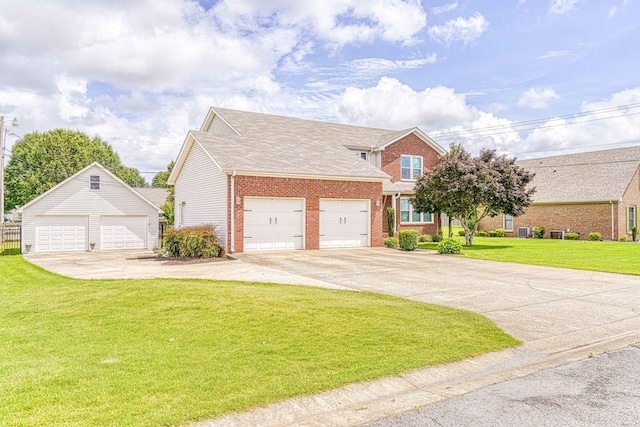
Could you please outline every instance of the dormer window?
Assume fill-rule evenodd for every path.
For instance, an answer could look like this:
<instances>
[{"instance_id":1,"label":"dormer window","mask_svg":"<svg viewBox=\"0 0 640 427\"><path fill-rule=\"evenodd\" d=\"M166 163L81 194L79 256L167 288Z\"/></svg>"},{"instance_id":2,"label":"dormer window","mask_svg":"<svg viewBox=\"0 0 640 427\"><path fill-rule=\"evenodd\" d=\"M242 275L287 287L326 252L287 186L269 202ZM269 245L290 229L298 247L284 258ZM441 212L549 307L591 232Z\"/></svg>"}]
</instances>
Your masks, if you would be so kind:
<instances>
[{"instance_id":1,"label":"dormer window","mask_svg":"<svg viewBox=\"0 0 640 427\"><path fill-rule=\"evenodd\" d=\"M95 190L99 190L100 188L100 176L96 175L91 175L90 178L90 189Z\"/></svg>"},{"instance_id":2,"label":"dormer window","mask_svg":"<svg viewBox=\"0 0 640 427\"><path fill-rule=\"evenodd\" d=\"M401 180L416 180L422 175L423 171L423 158L419 156L401 155Z\"/></svg>"}]
</instances>

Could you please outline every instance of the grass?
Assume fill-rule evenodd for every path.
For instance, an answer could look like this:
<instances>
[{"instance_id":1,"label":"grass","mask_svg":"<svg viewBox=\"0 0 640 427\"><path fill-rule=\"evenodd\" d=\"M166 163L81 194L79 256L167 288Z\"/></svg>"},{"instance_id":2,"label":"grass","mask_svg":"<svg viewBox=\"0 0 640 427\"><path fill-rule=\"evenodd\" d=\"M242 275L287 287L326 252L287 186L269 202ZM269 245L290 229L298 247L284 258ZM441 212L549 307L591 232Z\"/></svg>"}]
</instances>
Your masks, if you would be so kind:
<instances>
[{"instance_id":1,"label":"grass","mask_svg":"<svg viewBox=\"0 0 640 427\"><path fill-rule=\"evenodd\" d=\"M241 411L294 396L306 395L360 381L467 358L519 344L487 319L477 314L375 294L258 283L175 279L90 281L59 277L24 261L21 256L0 256L0 426L182 425L190 421L212 418L233 411Z\"/></svg>"},{"instance_id":2,"label":"grass","mask_svg":"<svg viewBox=\"0 0 640 427\"><path fill-rule=\"evenodd\" d=\"M582 240L578 241L538 239L499 238L475 237L472 246L463 246L463 254L469 258L565 268L627 274L640 275L640 245L629 242L595 241ZM419 244L419 248L430 249L436 249L437 243ZM464 237L453 236L458 239L464 244Z\"/></svg>"}]
</instances>

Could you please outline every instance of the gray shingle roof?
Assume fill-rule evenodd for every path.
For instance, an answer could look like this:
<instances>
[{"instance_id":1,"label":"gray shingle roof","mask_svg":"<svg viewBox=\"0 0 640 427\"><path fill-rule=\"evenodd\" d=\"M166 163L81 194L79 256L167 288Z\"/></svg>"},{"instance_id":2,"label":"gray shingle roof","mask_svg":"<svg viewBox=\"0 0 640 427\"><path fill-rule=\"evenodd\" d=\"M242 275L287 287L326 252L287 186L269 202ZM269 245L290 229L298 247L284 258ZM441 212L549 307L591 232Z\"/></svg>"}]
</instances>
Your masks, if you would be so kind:
<instances>
[{"instance_id":1,"label":"gray shingle roof","mask_svg":"<svg viewBox=\"0 0 640 427\"><path fill-rule=\"evenodd\" d=\"M263 173L362 178L369 179L389 179L390 177L372 164L359 158L352 150L367 151L381 147L411 131L411 129L401 131L331 123L288 117L220 108L214 108L213 111L231 125L240 135L223 135L202 131L191 131L191 135L202 145L223 169Z\"/></svg>"},{"instance_id":2,"label":"gray shingle roof","mask_svg":"<svg viewBox=\"0 0 640 427\"><path fill-rule=\"evenodd\" d=\"M168 190L164 188L154 188L134 187L133 189L139 193L145 198L159 208L165 203L167 198L169 194Z\"/></svg>"},{"instance_id":3,"label":"gray shingle roof","mask_svg":"<svg viewBox=\"0 0 640 427\"><path fill-rule=\"evenodd\" d=\"M631 181L640 164L640 146L563 155L543 158L522 160L516 163L528 170L537 173L532 183L537 190L533 197L533 203L593 202L598 201L617 201L621 198Z\"/></svg>"}]
</instances>

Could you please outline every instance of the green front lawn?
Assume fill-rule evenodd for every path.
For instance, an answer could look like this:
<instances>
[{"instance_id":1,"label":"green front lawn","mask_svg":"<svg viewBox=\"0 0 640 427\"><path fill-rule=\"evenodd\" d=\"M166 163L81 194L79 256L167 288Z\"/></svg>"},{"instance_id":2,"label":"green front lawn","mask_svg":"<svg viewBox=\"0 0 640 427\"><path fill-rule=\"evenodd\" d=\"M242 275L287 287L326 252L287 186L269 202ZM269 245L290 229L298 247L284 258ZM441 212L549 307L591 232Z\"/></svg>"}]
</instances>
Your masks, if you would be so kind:
<instances>
[{"instance_id":1,"label":"green front lawn","mask_svg":"<svg viewBox=\"0 0 640 427\"><path fill-rule=\"evenodd\" d=\"M558 267L596 271L640 275L640 244L628 242L596 241L578 241L560 240L475 237L472 247L463 246L463 254L468 258ZM430 249L436 249L437 243L419 244L419 248ZM460 241L464 245L464 237L453 236Z\"/></svg>"},{"instance_id":2,"label":"green front lawn","mask_svg":"<svg viewBox=\"0 0 640 427\"><path fill-rule=\"evenodd\" d=\"M0 426L103 425L139 426L184 424L188 421L216 417L231 411L241 411L294 396L310 394L351 383L458 360L519 344L487 319L472 313L375 294L259 283L169 279L93 281L64 278L39 269L17 256L0 256Z\"/></svg>"}]
</instances>

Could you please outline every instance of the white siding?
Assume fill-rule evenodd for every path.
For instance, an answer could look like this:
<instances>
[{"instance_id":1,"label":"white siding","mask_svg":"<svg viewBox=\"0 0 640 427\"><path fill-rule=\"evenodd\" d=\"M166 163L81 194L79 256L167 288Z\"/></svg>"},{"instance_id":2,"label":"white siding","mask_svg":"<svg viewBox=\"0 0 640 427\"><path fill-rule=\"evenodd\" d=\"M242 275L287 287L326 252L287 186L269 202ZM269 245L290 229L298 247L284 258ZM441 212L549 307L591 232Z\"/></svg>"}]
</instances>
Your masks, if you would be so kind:
<instances>
[{"instance_id":1,"label":"white siding","mask_svg":"<svg viewBox=\"0 0 640 427\"><path fill-rule=\"evenodd\" d=\"M187 155L185 162L175 183L175 223L177 227L207 224L214 224L222 243L226 247L227 229L227 175L221 171L200 145L195 141Z\"/></svg>"},{"instance_id":2,"label":"white siding","mask_svg":"<svg viewBox=\"0 0 640 427\"><path fill-rule=\"evenodd\" d=\"M214 134L225 135L236 135L235 131L220 118L216 115L207 129L207 131Z\"/></svg>"},{"instance_id":3,"label":"white siding","mask_svg":"<svg viewBox=\"0 0 640 427\"><path fill-rule=\"evenodd\" d=\"M148 250L158 246L158 210L143 200L134 192L120 182L116 181L100 168L93 166L71 180L52 190L23 211L22 236L23 252L26 245L30 245L35 248L36 216L88 216L88 237L89 243L95 243L98 249L100 244L100 218L104 215L134 215L147 217L148 223ZM100 175L100 190L95 190L90 189L90 175Z\"/></svg>"}]
</instances>

